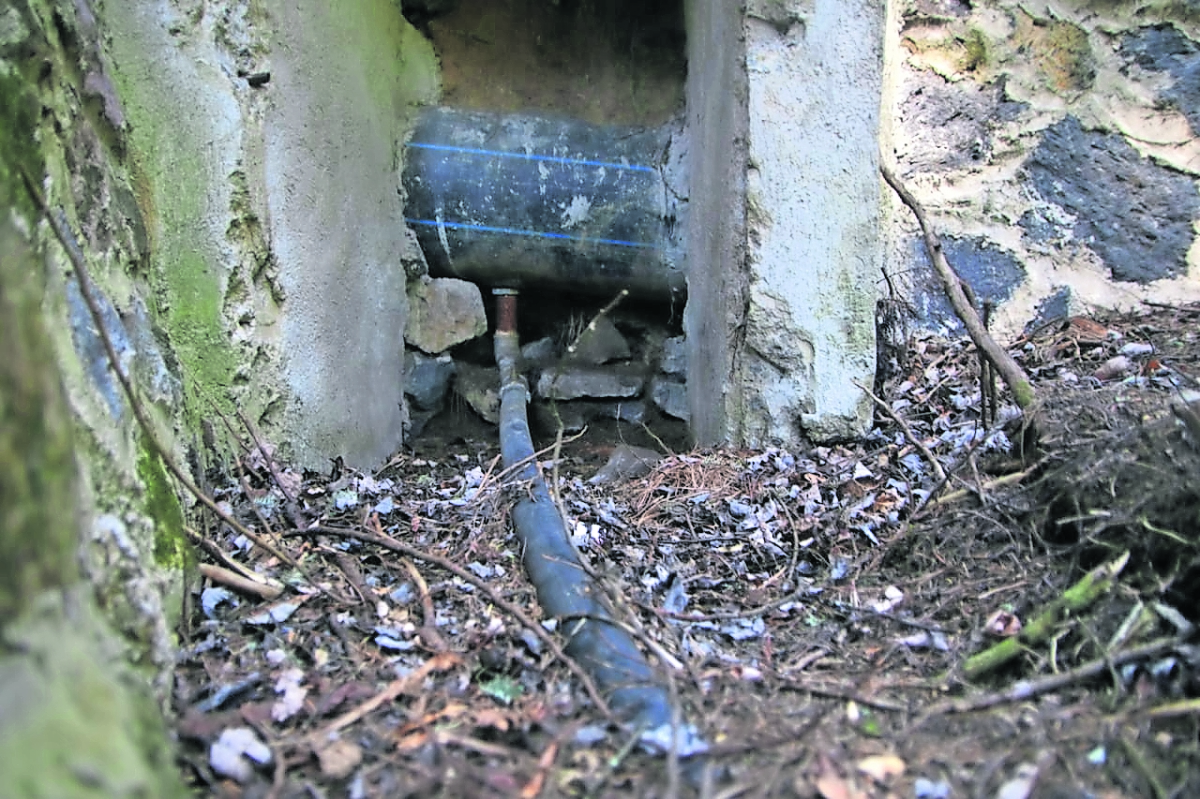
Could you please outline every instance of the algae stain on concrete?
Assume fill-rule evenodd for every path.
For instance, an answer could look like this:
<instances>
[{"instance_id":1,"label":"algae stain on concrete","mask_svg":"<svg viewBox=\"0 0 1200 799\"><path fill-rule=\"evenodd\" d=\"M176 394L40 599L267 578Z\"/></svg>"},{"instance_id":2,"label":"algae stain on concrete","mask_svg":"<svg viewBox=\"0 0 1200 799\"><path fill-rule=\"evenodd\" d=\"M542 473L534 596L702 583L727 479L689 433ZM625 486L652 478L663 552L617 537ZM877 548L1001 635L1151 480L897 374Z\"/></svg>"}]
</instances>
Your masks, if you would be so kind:
<instances>
[{"instance_id":1,"label":"algae stain on concrete","mask_svg":"<svg viewBox=\"0 0 1200 799\"><path fill-rule=\"evenodd\" d=\"M70 415L42 314L43 266L5 213L0 219L0 337L7 353L0 361L0 632L6 645L0 648L0 796L92 799L183 796L161 718L142 681L120 662L124 652L96 611L91 586L80 586L77 564L80 524L78 478ZM0 182L0 209L13 209L15 183ZM6 152L0 154L0 171L13 169Z\"/></svg>"},{"instance_id":2,"label":"algae stain on concrete","mask_svg":"<svg viewBox=\"0 0 1200 799\"><path fill-rule=\"evenodd\" d=\"M116 81L129 124L130 155L139 204L149 232L155 322L165 331L188 379L223 407L228 407L227 390L232 383L236 359L221 317L223 285L228 266L214 222L229 203L215 188L231 170L239 151L239 113L229 94L228 80L206 52L182 33L189 23L159 2L133 4L111 3L104 8ZM204 410L189 408L193 422Z\"/></svg>"},{"instance_id":3,"label":"algae stain on concrete","mask_svg":"<svg viewBox=\"0 0 1200 799\"><path fill-rule=\"evenodd\" d=\"M67 509L75 507L76 466L65 398L54 368L55 356L41 317L41 265L6 218L0 221L0 341L4 342L5 355L0 360L0 622L18 612L29 598L44 589L60 586L75 579L76 520ZM9 206L10 199L0 195L0 208ZM0 168L9 167L8 159L0 156Z\"/></svg>"},{"instance_id":4,"label":"algae stain on concrete","mask_svg":"<svg viewBox=\"0 0 1200 799\"><path fill-rule=\"evenodd\" d=\"M175 771L162 717L128 669L119 663L119 653L89 597L77 590L65 598L46 594L23 621L5 630L5 638L14 645L13 653L0 658L0 707L4 710L0 728L0 789L6 797L54 797L58 799L134 799L138 797L186 797Z\"/></svg>"},{"instance_id":5,"label":"algae stain on concrete","mask_svg":"<svg viewBox=\"0 0 1200 799\"><path fill-rule=\"evenodd\" d=\"M172 487L172 482L157 453L143 440L141 444L136 466L136 471L145 489L145 510L153 521L155 530L154 553L156 563L165 568L183 568L189 563L192 553L185 537L183 512L178 498Z\"/></svg>"}]
</instances>

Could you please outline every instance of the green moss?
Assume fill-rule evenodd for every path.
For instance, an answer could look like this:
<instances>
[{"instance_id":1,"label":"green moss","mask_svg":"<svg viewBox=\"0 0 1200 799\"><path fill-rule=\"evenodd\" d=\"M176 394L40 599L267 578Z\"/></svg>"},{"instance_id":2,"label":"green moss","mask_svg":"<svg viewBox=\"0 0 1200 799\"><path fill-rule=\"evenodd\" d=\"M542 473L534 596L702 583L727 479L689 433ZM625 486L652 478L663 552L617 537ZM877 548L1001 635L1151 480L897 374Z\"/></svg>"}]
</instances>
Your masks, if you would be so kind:
<instances>
[{"instance_id":1,"label":"green moss","mask_svg":"<svg viewBox=\"0 0 1200 799\"><path fill-rule=\"evenodd\" d=\"M204 402L189 402L184 415L189 428L198 429L200 418L211 411L210 399L226 411L232 410L228 389L233 383L238 360L223 320L224 277L231 266L217 230L210 223L225 210L213 204L222 198L218 187L226 178L226 163L237 150L234 110L214 99L211 81L226 79L211 63L182 57L176 49L185 42L164 37L158 24L146 18L139 4L106 5L105 23L110 27L114 82L118 89L128 121L129 158L137 203L146 224L151 256L150 280L155 295L151 308L156 326L164 331L188 384L196 387Z\"/></svg>"},{"instance_id":2,"label":"green moss","mask_svg":"<svg viewBox=\"0 0 1200 799\"><path fill-rule=\"evenodd\" d=\"M42 596L36 611L6 636L15 646L0 655L0 794L8 799L100 799L146 797L180 797L186 795L174 768L162 718L141 681L120 662L118 649L89 596L82 592L72 597L69 619L61 603Z\"/></svg>"},{"instance_id":3,"label":"green moss","mask_svg":"<svg viewBox=\"0 0 1200 799\"><path fill-rule=\"evenodd\" d=\"M58 375L54 353L41 316L41 264L8 220L7 203L0 206L0 339L4 344L4 357L0 359L0 623L18 612L30 595L69 583L75 576L75 552L78 545L78 520L75 514L77 478L69 416Z\"/></svg>"},{"instance_id":4,"label":"green moss","mask_svg":"<svg viewBox=\"0 0 1200 799\"><path fill-rule=\"evenodd\" d=\"M35 182L45 173L45 162L34 136L37 129L39 103L31 90L32 78L17 71L5 71L13 62L0 62L0 201L5 206L11 204L32 214L35 208L22 187L21 170Z\"/></svg>"},{"instance_id":5,"label":"green moss","mask_svg":"<svg viewBox=\"0 0 1200 799\"><path fill-rule=\"evenodd\" d=\"M172 483L158 455L143 441L137 463L137 473L143 484L145 491L146 511L155 524L154 554L157 564L167 568L183 568L189 563L190 550L184 534L184 518L179 500L172 487Z\"/></svg>"},{"instance_id":6,"label":"green moss","mask_svg":"<svg viewBox=\"0 0 1200 799\"><path fill-rule=\"evenodd\" d=\"M372 96L364 98L375 112L372 116L404 113L403 106L427 101L437 90L437 60L429 41L404 19L394 3L387 0L375 0L356 4L356 13L346 14L322 0L303 0L300 5L306 15L322 23L311 28L312 34L321 40L314 49L332 46L355 54L354 59L365 71L365 87Z\"/></svg>"},{"instance_id":7,"label":"green moss","mask_svg":"<svg viewBox=\"0 0 1200 799\"><path fill-rule=\"evenodd\" d=\"M1095 79L1096 67L1087 32L1078 26L1066 21L1041 19L1034 17L1022 10L1017 14L1016 29L1013 39L1019 50L1039 69L1045 87L1057 93L1073 93L1090 89Z\"/></svg>"},{"instance_id":8,"label":"green moss","mask_svg":"<svg viewBox=\"0 0 1200 799\"><path fill-rule=\"evenodd\" d=\"M963 39L963 44L965 51L962 61L962 68L966 71L976 71L987 67L989 63L989 45L985 34L978 28L972 27Z\"/></svg>"},{"instance_id":9,"label":"green moss","mask_svg":"<svg viewBox=\"0 0 1200 799\"><path fill-rule=\"evenodd\" d=\"M75 554L78 543L78 520L76 514L76 468L69 415L56 367L55 352L40 312L45 288L42 262L10 220L14 212L32 220L37 213L22 184L22 173L37 182L45 172L45 159L36 139L39 105L32 73L36 57L0 61L0 341L4 342L4 354L0 361L0 626L19 611L33 594L70 583L76 577ZM38 50L39 40L26 33L25 46Z\"/></svg>"}]
</instances>

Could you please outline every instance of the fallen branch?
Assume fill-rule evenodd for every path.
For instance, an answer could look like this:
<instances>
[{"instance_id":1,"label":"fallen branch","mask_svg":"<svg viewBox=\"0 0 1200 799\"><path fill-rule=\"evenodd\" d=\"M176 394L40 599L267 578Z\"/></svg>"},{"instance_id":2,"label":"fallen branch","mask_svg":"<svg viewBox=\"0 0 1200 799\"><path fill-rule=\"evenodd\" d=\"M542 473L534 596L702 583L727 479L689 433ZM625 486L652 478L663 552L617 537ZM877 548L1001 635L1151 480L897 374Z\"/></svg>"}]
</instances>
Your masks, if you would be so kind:
<instances>
[{"instance_id":1,"label":"fallen branch","mask_svg":"<svg viewBox=\"0 0 1200 799\"><path fill-rule=\"evenodd\" d=\"M932 499L925 503L923 509L935 507L939 505L951 503L970 495L975 495L1019 482L1034 472L1037 468L1031 468L1022 471L1006 474L983 483L971 489L960 489Z\"/></svg>"},{"instance_id":2,"label":"fallen branch","mask_svg":"<svg viewBox=\"0 0 1200 799\"><path fill-rule=\"evenodd\" d=\"M203 505L234 530L260 548L296 569L311 583L306 572L297 561L261 536L250 530L224 511L219 505L196 485L193 481L177 464L165 445L158 439L153 425L137 396L131 381L121 366L119 357L109 334L98 302L95 297L85 260L76 240L61 211L58 216L53 213L28 174L22 170L21 176L27 192L38 209L47 220L56 237L66 252L79 286L79 290L98 333L109 363L130 405L133 414L148 444L174 478Z\"/></svg>"},{"instance_id":3,"label":"fallen branch","mask_svg":"<svg viewBox=\"0 0 1200 799\"><path fill-rule=\"evenodd\" d=\"M1023 701L1070 685L1088 680L1129 663L1160 656L1181 646L1181 640L1172 638L1160 640L1106 657L1095 659L1070 670L1031 680L1022 680L1002 691L974 697L949 700L929 708L918 724L932 716L953 713L962 713L987 709L1003 704Z\"/></svg>"},{"instance_id":4,"label":"fallen branch","mask_svg":"<svg viewBox=\"0 0 1200 799\"><path fill-rule=\"evenodd\" d=\"M448 651L449 647L438 631L436 624L436 613L432 600L432 596L428 585L423 576L414 563L407 558L402 558L401 563L416 585L422 610L423 625L418 633L427 645L435 651L441 652Z\"/></svg>"},{"instance_id":5,"label":"fallen branch","mask_svg":"<svg viewBox=\"0 0 1200 799\"><path fill-rule=\"evenodd\" d=\"M963 674L966 679L971 680L997 668L1015 658L1030 645L1042 643L1054 635L1060 622L1064 617L1077 615L1110 590L1129 559L1127 551L1115 560L1094 569L1086 574L1047 607L1017 635L1006 639L968 659L963 665Z\"/></svg>"},{"instance_id":6,"label":"fallen branch","mask_svg":"<svg viewBox=\"0 0 1200 799\"><path fill-rule=\"evenodd\" d=\"M962 282L947 260L940 240L929 224L923 209L917 200L900 182L887 166L881 163L880 170L885 181L899 196L903 203L912 210L922 231L930 260L941 282L953 309L962 322L975 345L994 367L1010 388L1016 405L1023 410L1030 408L1035 401L1035 393L1028 377L1016 362L989 334L978 314L964 292Z\"/></svg>"},{"instance_id":7,"label":"fallen branch","mask_svg":"<svg viewBox=\"0 0 1200 799\"><path fill-rule=\"evenodd\" d=\"M427 676L434 671L445 671L457 665L461 662L458 656L452 653L444 652L437 654L412 672L391 682L381 691L322 727L310 733L295 743L299 745L307 745L318 747L327 742L340 730L354 723L381 706L397 698L406 691L419 688Z\"/></svg>"},{"instance_id":8,"label":"fallen branch","mask_svg":"<svg viewBox=\"0 0 1200 799\"><path fill-rule=\"evenodd\" d=\"M242 593L251 595L269 601L279 598L283 592L282 588L262 583L256 580L250 579L234 571L223 567L205 563L201 563L198 567L201 574L212 582L230 587Z\"/></svg>"}]
</instances>

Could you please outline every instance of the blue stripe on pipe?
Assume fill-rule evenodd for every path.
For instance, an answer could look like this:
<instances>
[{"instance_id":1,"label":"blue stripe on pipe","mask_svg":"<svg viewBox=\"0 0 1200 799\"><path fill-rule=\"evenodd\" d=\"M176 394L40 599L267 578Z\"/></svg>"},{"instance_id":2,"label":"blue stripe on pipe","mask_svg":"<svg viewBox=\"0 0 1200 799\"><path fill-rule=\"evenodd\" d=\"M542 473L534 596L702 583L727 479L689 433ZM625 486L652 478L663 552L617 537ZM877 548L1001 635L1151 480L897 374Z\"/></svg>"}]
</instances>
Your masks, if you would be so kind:
<instances>
[{"instance_id":1,"label":"blue stripe on pipe","mask_svg":"<svg viewBox=\"0 0 1200 799\"><path fill-rule=\"evenodd\" d=\"M405 146L413 148L469 154L550 162L570 165L602 167L641 172L654 173L657 171L650 167L639 165L566 158L542 155L489 150L427 143L410 142Z\"/></svg>"},{"instance_id":2,"label":"blue stripe on pipe","mask_svg":"<svg viewBox=\"0 0 1200 799\"><path fill-rule=\"evenodd\" d=\"M412 225L418 225L430 227L443 227L449 229L461 229L465 230L571 241L588 244L603 244L646 249L660 249L659 245L612 239L580 237L572 236L566 234L479 225L474 224L405 218L405 222Z\"/></svg>"}]
</instances>

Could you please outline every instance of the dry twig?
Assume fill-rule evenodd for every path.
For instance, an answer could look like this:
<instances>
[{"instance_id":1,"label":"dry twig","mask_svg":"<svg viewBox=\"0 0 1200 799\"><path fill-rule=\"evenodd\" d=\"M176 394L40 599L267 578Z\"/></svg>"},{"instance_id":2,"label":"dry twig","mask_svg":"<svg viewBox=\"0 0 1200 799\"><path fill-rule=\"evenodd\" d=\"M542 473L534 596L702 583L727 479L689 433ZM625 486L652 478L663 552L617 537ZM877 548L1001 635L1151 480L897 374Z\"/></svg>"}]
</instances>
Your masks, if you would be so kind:
<instances>
[{"instance_id":1,"label":"dry twig","mask_svg":"<svg viewBox=\"0 0 1200 799\"><path fill-rule=\"evenodd\" d=\"M998 345L988 332L978 314L964 292L963 283L947 260L940 239L930 225L922 207L916 199L901 183L888 167L881 163L880 168L883 178L913 212L922 231L930 260L941 282L951 305L979 350L985 355L1008 385L1013 394L1014 402L1023 410L1030 408L1035 400L1035 393L1028 377L1012 357Z\"/></svg>"},{"instance_id":2,"label":"dry twig","mask_svg":"<svg viewBox=\"0 0 1200 799\"><path fill-rule=\"evenodd\" d=\"M316 526L290 533L294 535L308 535L321 534L353 539L377 545L389 550L437 565L484 592L495 605L517 620L544 643L555 657L581 682L592 701L606 718L612 718L612 712L590 676L575 660L568 655L544 627L532 619L520 608L508 600L493 586L448 559L404 543L384 533L375 515L371 520L377 532L326 526Z\"/></svg>"},{"instance_id":3,"label":"dry twig","mask_svg":"<svg viewBox=\"0 0 1200 799\"><path fill-rule=\"evenodd\" d=\"M139 399L130 379L123 369L104 322L104 318L93 290L89 272L81 250L61 211L55 216L26 172L22 171L21 175L27 192L34 203L50 224L52 230L67 254L78 283L80 292L101 340L107 358L147 442L164 466L179 483L203 505L234 530L259 547L304 574L304 570L297 561L260 535L250 530L224 511L217 503L198 487L178 465L165 445L159 440L154 427Z\"/></svg>"},{"instance_id":4,"label":"dry twig","mask_svg":"<svg viewBox=\"0 0 1200 799\"><path fill-rule=\"evenodd\" d=\"M941 464L924 443L917 437L904 419L894 412L887 402L859 383L854 380L854 384L864 391L885 414L900 427L905 436L930 464L932 470L936 478L943 483L947 480L947 475Z\"/></svg>"}]
</instances>

